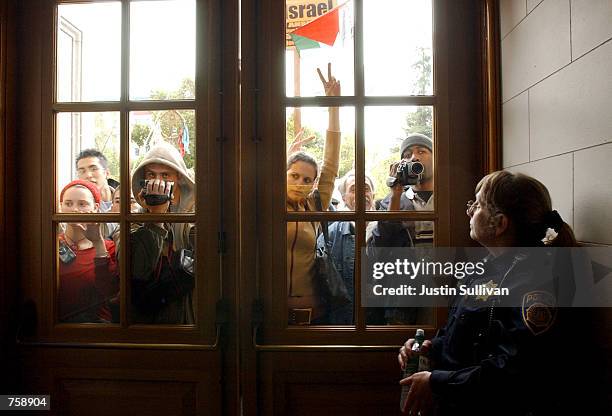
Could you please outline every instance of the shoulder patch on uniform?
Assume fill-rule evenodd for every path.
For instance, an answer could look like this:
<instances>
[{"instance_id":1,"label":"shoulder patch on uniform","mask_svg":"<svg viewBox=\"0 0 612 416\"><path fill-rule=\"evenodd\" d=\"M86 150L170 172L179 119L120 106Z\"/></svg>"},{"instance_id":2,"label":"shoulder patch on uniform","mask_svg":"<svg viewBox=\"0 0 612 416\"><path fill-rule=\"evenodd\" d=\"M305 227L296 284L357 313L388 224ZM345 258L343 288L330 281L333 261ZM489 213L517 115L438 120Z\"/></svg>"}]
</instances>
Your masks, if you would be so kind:
<instances>
[{"instance_id":1,"label":"shoulder patch on uniform","mask_svg":"<svg viewBox=\"0 0 612 416\"><path fill-rule=\"evenodd\" d=\"M556 305L556 299L551 293L543 291L532 291L523 295L522 306L522 317L525 324L534 335L539 335L545 332L552 327L556 317L557 312Z\"/></svg>"}]
</instances>

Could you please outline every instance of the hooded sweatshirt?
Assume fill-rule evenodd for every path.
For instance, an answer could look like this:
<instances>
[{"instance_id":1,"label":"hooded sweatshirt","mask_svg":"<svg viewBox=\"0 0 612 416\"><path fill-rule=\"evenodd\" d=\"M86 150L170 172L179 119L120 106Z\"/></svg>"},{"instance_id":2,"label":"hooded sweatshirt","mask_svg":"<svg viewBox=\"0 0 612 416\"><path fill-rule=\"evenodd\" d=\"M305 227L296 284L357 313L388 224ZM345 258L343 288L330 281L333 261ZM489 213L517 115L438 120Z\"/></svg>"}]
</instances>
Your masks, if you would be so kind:
<instances>
[{"instance_id":1,"label":"hooded sweatshirt","mask_svg":"<svg viewBox=\"0 0 612 416\"><path fill-rule=\"evenodd\" d=\"M177 149L165 142L156 145L146 154L142 160L132 172L132 191L135 196L139 194L141 190L140 182L144 179L144 169L146 165L155 163L164 165L173 169L179 173L180 177L178 185L180 188L180 200L178 205L170 205L169 212L176 213L185 213L194 212L195 200L195 184L192 173L188 170L183 159ZM175 250L190 247L188 240L191 224L180 223L182 224L172 224L174 235L173 241Z\"/></svg>"},{"instance_id":2,"label":"hooded sweatshirt","mask_svg":"<svg viewBox=\"0 0 612 416\"><path fill-rule=\"evenodd\" d=\"M195 225L190 223L166 223L162 229L155 223L147 223L131 232L132 272L132 279L138 283L149 282L155 279L159 267L169 267L166 262L162 261L162 257L169 251L177 253L182 249L194 249L193 245L195 233ZM164 165L178 172L179 176L178 183L174 185L180 187L180 200L175 204L171 203L168 211L174 213L188 213L194 211L195 201L195 183L192 175L186 166L178 150L168 143L163 142L154 146L145 156L132 172L132 193L137 196L141 190L141 182L144 178L144 166L154 163ZM156 313L141 313L135 308L135 318L137 322L176 324L191 324L195 323L192 301L192 293L190 292L180 297L170 300Z\"/></svg>"}]
</instances>

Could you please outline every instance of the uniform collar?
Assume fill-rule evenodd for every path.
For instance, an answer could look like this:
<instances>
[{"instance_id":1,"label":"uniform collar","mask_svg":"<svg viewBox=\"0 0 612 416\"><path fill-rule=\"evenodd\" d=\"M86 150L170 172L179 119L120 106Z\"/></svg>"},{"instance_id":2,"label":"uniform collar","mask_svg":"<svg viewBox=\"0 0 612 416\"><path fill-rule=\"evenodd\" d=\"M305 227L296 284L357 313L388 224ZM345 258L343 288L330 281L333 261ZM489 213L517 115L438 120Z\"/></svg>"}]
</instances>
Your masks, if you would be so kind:
<instances>
[{"instance_id":1,"label":"uniform collar","mask_svg":"<svg viewBox=\"0 0 612 416\"><path fill-rule=\"evenodd\" d=\"M519 247L513 247L508 250L502 254L496 257L491 254L487 255L484 260L490 267L493 267L498 270L504 270L508 267L513 263L517 261L521 261L525 259L528 255Z\"/></svg>"}]
</instances>

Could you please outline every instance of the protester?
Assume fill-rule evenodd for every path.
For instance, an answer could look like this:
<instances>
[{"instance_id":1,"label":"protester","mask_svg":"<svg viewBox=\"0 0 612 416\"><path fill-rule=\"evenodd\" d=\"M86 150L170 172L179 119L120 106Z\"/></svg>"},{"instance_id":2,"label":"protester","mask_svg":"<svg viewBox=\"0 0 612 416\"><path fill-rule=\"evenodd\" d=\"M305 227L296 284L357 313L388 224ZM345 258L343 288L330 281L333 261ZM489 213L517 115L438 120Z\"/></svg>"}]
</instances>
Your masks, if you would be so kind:
<instances>
[{"instance_id":1,"label":"protester","mask_svg":"<svg viewBox=\"0 0 612 416\"><path fill-rule=\"evenodd\" d=\"M195 283L192 269L195 245L195 223L169 223L145 222L142 226L131 231L132 309L134 322L157 324L195 324L193 302L193 290ZM177 149L163 141L152 148L133 171L131 180L132 192L140 206L148 213L157 214L194 212L194 197L195 183Z\"/></svg>"},{"instance_id":2,"label":"protester","mask_svg":"<svg viewBox=\"0 0 612 416\"><path fill-rule=\"evenodd\" d=\"M319 224L315 222L296 222L287 222L287 267L289 323L296 325L323 324L326 311L324 303L317 293L313 283L316 242ZM325 143L323 163L319 177L318 164L313 157L304 152L292 153L287 160L287 184L286 205L288 211L317 211L317 205L313 191L314 183L318 180L317 187L320 197L321 206L327 208L330 203L339 164L340 134L339 111L338 107L329 107L329 121ZM341 91L340 82L333 77L329 63L327 81L319 69L319 75L327 96L339 96Z\"/></svg>"},{"instance_id":3,"label":"protester","mask_svg":"<svg viewBox=\"0 0 612 416\"><path fill-rule=\"evenodd\" d=\"M79 153L76 159L76 163L78 178L93 183L98 189L100 193L100 212L109 212L112 205L112 195L114 190L109 184L110 177L110 172L108 168L108 161L102 152L95 149L85 149Z\"/></svg>"},{"instance_id":4,"label":"protester","mask_svg":"<svg viewBox=\"0 0 612 416\"><path fill-rule=\"evenodd\" d=\"M434 179L433 146L432 140L423 134L413 133L403 140L400 147L400 156L401 160L391 165L389 175L390 180L394 180L391 187L391 192L378 204L381 211L434 211ZM368 227L366 234L366 242L369 256L379 255L383 252L388 258L396 257L397 253L393 248L420 247L433 247L434 223L430 221L413 221L386 220L373 223ZM396 324L413 324L430 322L432 317L431 310L424 308L403 308L391 306L387 308L368 308L367 313L367 323L373 325ZM410 184L395 179L399 177L397 168L411 162L417 162L422 164L424 170L421 174L410 177Z\"/></svg>"},{"instance_id":5,"label":"protester","mask_svg":"<svg viewBox=\"0 0 612 416\"><path fill-rule=\"evenodd\" d=\"M351 221L337 221L329 224L329 239L327 248L336 268L342 277L352 302L340 308L327 311L329 324L349 325L354 323L354 281L355 259L355 224ZM355 173L352 169L339 180L338 189L345 206L349 210L354 211L356 187L355 182ZM374 195L375 191L374 184L370 176L366 173L364 186L365 202L365 210L374 210ZM324 246L324 236L320 233L317 243L319 247Z\"/></svg>"},{"instance_id":6,"label":"protester","mask_svg":"<svg viewBox=\"0 0 612 416\"><path fill-rule=\"evenodd\" d=\"M64 232L59 235L59 322L90 322L107 323L112 321L111 309L109 305L110 300L118 293L118 269L115 257L115 246L113 242L103 239L100 223L66 223ZM90 182L82 180L74 180L64 187L60 195L60 213L86 214L98 212L101 200L99 189Z\"/></svg>"},{"instance_id":7,"label":"protester","mask_svg":"<svg viewBox=\"0 0 612 416\"><path fill-rule=\"evenodd\" d=\"M119 244L120 236L120 228L119 223L108 223L107 226L108 230L106 234L106 238L114 241L116 246L120 245ZM110 212L119 213L120 211L121 191L121 187L117 186L113 192L112 201L112 206ZM135 199L133 195L131 195L130 202L130 212L135 213L142 212L142 208ZM134 230L141 225L133 223L131 225L132 230Z\"/></svg>"}]
</instances>

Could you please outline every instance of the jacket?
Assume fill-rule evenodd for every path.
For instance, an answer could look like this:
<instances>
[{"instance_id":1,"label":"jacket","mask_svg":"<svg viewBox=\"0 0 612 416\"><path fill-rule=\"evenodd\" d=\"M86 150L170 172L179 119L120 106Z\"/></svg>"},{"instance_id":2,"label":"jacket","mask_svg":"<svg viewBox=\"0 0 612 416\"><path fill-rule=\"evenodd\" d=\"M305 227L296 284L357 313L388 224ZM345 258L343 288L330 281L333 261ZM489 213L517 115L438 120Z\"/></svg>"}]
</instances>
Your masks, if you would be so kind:
<instances>
[{"instance_id":1,"label":"jacket","mask_svg":"<svg viewBox=\"0 0 612 416\"><path fill-rule=\"evenodd\" d=\"M173 262L173 256L178 256L183 249L193 250L195 239L195 224L189 223L165 223L162 227L154 223L147 223L130 231L133 297L144 296L146 290L162 276L171 275L178 275L177 270L168 270ZM179 173L180 178L178 184L181 191L180 200L177 205L170 205L169 212L188 213L194 211L195 201L194 196L195 182L178 151L172 146L164 142L153 147L133 171L132 176L132 192L137 196L140 191L140 182L144 177L144 168L147 164L156 163L166 165ZM195 320L192 295L192 289L186 293L178 292L171 288L167 292L167 298L162 299L163 306L157 310L150 310L133 304L133 320L142 323L171 324L194 324Z\"/></svg>"},{"instance_id":2,"label":"jacket","mask_svg":"<svg viewBox=\"0 0 612 416\"><path fill-rule=\"evenodd\" d=\"M457 296L450 310L448 323L433 340L429 355L433 368L430 379L430 384L440 415L451 414L483 414L518 415L561 414L562 391L570 386L564 371L567 364L567 350L556 305L554 275L549 261L538 255L526 254L517 249L505 253L496 258L490 256L485 259L485 274L465 282L467 288L483 284L494 284L501 288L505 287L523 298L523 306L504 306L503 296L481 296L471 295ZM537 278L542 284L537 291L528 283Z\"/></svg>"},{"instance_id":3,"label":"jacket","mask_svg":"<svg viewBox=\"0 0 612 416\"><path fill-rule=\"evenodd\" d=\"M394 258L398 256L394 253L393 247L431 247L433 243L433 222L429 221L379 221L368 224L366 235L366 252L369 257L374 257L382 251L374 248L391 248L385 251L386 258ZM425 308L387 307L389 308L367 308L367 323L373 325L396 324L412 324L430 322L432 312ZM434 198L432 193L427 201L423 200L411 187L400 195L400 211L434 211ZM387 211L392 197L389 193L379 204L379 211ZM378 261L385 261L383 258Z\"/></svg>"},{"instance_id":4,"label":"jacket","mask_svg":"<svg viewBox=\"0 0 612 416\"><path fill-rule=\"evenodd\" d=\"M368 233L367 239L368 245L376 247L398 247L431 246L433 242L433 223L430 221L378 221L371 229L371 233ZM424 201L412 188L408 188L405 192L401 194L400 203L400 211L434 211L434 199L432 194L428 200ZM390 204L391 196L390 193L379 203L379 211L387 211Z\"/></svg>"},{"instance_id":5,"label":"jacket","mask_svg":"<svg viewBox=\"0 0 612 416\"><path fill-rule=\"evenodd\" d=\"M318 223L304 222L287 222L287 279L289 302L289 308L307 307L320 308L320 303L316 296L313 283L313 270L318 228ZM317 188L319 192L323 208L329 206L334 188L334 181L338 174L340 146L340 132L327 131L324 152L324 159ZM311 193L304 202L298 205L297 211L317 211L313 193ZM295 210L293 206L287 203L287 211Z\"/></svg>"},{"instance_id":6,"label":"jacket","mask_svg":"<svg viewBox=\"0 0 612 416\"><path fill-rule=\"evenodd\" d=\"M329 230L328 252L332 259L337 270L344 280L351 302L337 310L328 311L328 323L336 325L350 325L354 323L353 313L354 305L354 280L355 258L355 230L354 223L349 221L337 221L329 225L328 232ZM320 233L317 243L319 247L323 247L325 243L324 235Z\"/></svg>"}]
</instances>

